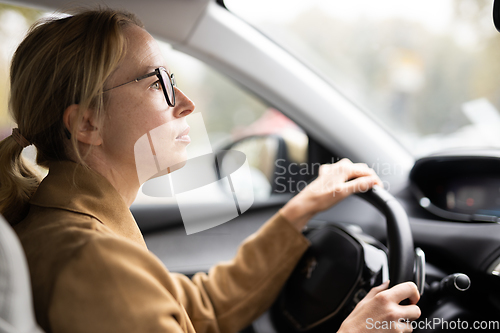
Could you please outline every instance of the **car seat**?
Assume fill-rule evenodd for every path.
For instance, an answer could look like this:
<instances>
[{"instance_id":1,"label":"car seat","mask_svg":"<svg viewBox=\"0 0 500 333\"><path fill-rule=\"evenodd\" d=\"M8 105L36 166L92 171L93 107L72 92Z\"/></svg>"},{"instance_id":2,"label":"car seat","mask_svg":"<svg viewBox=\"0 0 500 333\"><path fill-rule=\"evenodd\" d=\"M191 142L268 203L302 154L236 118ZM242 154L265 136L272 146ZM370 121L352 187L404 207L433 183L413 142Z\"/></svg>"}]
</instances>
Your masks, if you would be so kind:
<instances>
[{"instance_id":1,"label":"car seat","mask_svg":"<svg viewBox=\"0 0 500 333\"><path fill-rule=\"evenodd\" d=\"M34 315L31 290L30 278L26 260L22 247L14 231L4 218L0 214L0 333L40 333L44 332L37 325Z\"/></svg>"}]
</instances>

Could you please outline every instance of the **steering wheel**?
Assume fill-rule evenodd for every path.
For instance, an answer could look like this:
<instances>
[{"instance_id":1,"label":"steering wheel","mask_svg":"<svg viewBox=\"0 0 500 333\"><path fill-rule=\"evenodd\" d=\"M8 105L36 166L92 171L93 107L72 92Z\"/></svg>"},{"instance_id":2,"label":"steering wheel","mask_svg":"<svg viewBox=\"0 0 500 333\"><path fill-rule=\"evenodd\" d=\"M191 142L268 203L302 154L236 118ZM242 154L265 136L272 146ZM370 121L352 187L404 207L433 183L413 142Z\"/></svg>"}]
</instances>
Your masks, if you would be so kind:
<instances>
[{"instance_id":1,"label":"steering wheel","mask_svg":"<svg viewBox=\"0 0 500 333\"><path fill-rule=\"evenodd\" d=\"M413 239L409 222L408 217L404 209L401 205L389 192L378 186L374 186L373 189L364 193L358 193L357 195L377 208L386 218L387 232L387 240L389 252L389 263L390 287L400 283L413 280L414 254L414 248Z\"/></svg>"},{"instance_id":2,"label":"steering wheel","mask_svg":"<svg viewBox=\"0 0 500 333\"><path fill-rule=\"evenodd\" d=\"M351 232L343 228L332 225L327 225L313 230L305 235L311 242L311 246L302 258L291 275L271 309L271 318L278 331L295 332L331 332L336 330L355 306L371 288L383 282L387 277L387 267L391 286L413 280L415 255L411 231L407 215L403 208L393 196L381 187L375 186L372 190L357 195L372 205L385 216L387 227L388 256L380 243L367 235Z\"/></svg>"}]
</instances>

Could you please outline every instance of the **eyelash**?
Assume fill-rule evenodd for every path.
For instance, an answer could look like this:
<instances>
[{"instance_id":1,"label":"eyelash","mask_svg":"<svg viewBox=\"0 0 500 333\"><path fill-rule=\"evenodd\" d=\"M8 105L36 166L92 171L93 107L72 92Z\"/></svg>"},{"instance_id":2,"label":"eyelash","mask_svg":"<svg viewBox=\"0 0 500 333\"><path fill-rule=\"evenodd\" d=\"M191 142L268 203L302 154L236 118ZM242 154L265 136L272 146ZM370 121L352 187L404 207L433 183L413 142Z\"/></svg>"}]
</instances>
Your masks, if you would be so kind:
<instances>
[{"instance_id":1,"label":"eyelash","mask_svg":"<svg viewBox=\"0 0 500 333\"><path fill-rule=\"evenodd\" d=\"M158 90L161 90L162 88L159 80L155 81L152 85L151 83L150 88ZM153 87L156 85L157 85L157 87Z\"/></svg>"}]
</instances>

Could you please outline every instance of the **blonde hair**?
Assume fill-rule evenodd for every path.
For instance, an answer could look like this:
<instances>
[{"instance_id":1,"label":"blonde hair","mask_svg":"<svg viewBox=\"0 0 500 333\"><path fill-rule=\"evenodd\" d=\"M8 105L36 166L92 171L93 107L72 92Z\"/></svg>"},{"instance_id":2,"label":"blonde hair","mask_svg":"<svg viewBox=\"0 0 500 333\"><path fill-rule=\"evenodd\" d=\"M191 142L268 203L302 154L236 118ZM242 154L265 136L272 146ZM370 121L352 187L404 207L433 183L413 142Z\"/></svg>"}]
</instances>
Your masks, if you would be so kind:
<instances>
[{"instance_id":1,"label":"blonde hair","mask_svg":"<svg viewBox=\"0 0 500 333\"><path fill-rule=\"evenodd\" d=\"M124 27L132 25L142 27L142 23L132 14L107 8L99 8L92 10L80 10L72 16L58 19L45 19L34 24L30 29L13 56L10 73L10 82L11 86L9 110L21 133L37 150L37 163L42 166L48 168L51 161L69 160L68 146L78 162L85 164L79 149L75 133L80 124L72 124L72 128L67 129L63 122L63 114L68 105L79 104L77 119L81 119L86 109L92 109L97 120L101 118L105 101L103 91L105 82L117 67L124 54L125 44ZM21 156L22 148L11 136L0 142L0 211L10 223L14 224L24 218L29 207L28 202L42 180Z\"/></svg>"}]
</instances>

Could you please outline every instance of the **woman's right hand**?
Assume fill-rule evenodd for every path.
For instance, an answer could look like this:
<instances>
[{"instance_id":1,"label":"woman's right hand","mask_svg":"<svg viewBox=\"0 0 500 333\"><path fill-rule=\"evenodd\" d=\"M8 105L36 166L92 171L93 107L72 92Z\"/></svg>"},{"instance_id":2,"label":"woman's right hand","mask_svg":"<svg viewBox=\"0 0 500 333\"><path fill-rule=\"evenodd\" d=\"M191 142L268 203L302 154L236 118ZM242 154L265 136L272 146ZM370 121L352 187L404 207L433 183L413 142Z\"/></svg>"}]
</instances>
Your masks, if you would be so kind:
<instances>
[{"instance_id":1,"label":"woman's right hand","mask_svg":"<svg viewBox=\"0 0 500 333\"><path fill-rule=\"evenodd\" d=\"M353 193L368 191L372 186L376 184L383 187L383 183L373 170L363 163L353 163L347 159L343 159L333 164L325 164L320 166L318 177L295 196L279 211L297 230L301 231L312 216L331 207Z\"/></svg>"},{"instance_id":2,"label":"woman's right hand","mask_svg":"<svg viewBox=\"0 0 500 333\"><path fill-rule=\"evenodd\" d=\"M415 320L419 318L421 313L419 308L416 304L420 297L417 287L413 282L405 282L388 289L389 281L374 288L367 294L363 300L359 302L353 311L342 324L338 332L340 333L363 332L412 332L411 323L404 320ZM399 303L407 298L411 301L409 305L399 305Z\"/></svg>"}]
</instances>

